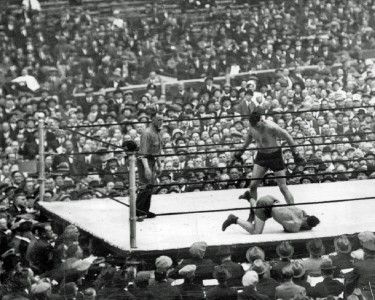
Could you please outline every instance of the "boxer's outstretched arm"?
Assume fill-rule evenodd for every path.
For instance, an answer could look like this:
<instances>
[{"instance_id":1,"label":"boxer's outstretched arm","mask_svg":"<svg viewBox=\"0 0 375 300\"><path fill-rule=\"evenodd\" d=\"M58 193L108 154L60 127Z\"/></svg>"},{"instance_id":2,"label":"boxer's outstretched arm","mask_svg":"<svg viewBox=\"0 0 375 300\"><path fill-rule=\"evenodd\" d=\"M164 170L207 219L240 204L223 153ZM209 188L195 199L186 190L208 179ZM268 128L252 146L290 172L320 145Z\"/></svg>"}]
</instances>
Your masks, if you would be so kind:
<instances>
[{"instance_id":1,"label":"boxer's outstretched arm","mask_svg":"<svg viewBox=\"0 0 375 300\"><path fill-rule=\"evenodd\" d=\"M250 133L248 133L245 141L243 145L235 154L235 156L242 156L242 155L247 148L250 144L252 140L252 137Z\"/></svg>"},{"instance_id":2,"label":"boxer's outstretched arm","mask_svg":"<svg viewBox=\"0 0 375 300\"><path fill-rule=\"evenodd\" d=\"M272 128L272 130L275 135L276 136L287 141L288 144L291 148L292 153L294 160L297 165L301 165L305 163L306 162L304 158L298 153L296 151L295 142L291 135L285 130L283 129L279 126L275 124Z\"/></svg>"}]
</instances>

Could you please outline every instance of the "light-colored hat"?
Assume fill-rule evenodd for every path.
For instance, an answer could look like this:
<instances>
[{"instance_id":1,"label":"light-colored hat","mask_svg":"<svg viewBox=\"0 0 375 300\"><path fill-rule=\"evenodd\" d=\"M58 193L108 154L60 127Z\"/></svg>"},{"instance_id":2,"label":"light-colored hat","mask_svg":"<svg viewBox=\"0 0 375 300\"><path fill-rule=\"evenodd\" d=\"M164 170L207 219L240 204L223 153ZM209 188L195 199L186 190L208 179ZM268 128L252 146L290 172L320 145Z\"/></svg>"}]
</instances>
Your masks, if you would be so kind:
<instances>
[{"instance_id":1,"label":"light-colored hat","mask_svg":"<svg viewBox=\"0 0 375 300\"><path fill-rule=\"evenodd\" d=\"M244 287L249 286L256 286L259 280L258 274L254 271L249 271L245 273L245 274L242 278L242 283Z\"/></svg>"},{"instance_id":2,"label":"light-colored hat","mask_svg":"<svg viewBox=\"0 0 375 300\"><path fill-rule=\"evenodd\" d=\"M194 276L197 266L192 264L191 265L187 265L183 267L183 268L178 271L179 275L186 278L190 278Z\"/></svg>"},{"instance_id":3,"label":"light-colored hat","mask_svg":"<svg viewBox=\"0 0 375 300\"><path fill-rule=\"evenodd\" d=\"M370 241L374 238L375 234L373 232L369 231L365 231L360 233L359 232L358 237L359 241L362 243L369 241Z\"/></svg>"},{"instance_id":4,"label":"light-colored hat","mask_svg":"<svg viewBox=\"0 0 375 300\"><path fill-rule=\"evenodd\" d=\"M83 295L83 300L92 300L96 299L96 296L97 294L94 288L86 288L88 289L84 290Z\"/></svg>"},{"instance_id":5,"label":"light-colored hat","mask_svg":"<svg viewBox=\"0 0 375 300\"><path fill-rule=\"evenodd\" d=\"M46 292L51 288L51 284L49 282L43 281L41 281L37 283L32 285L31 288L31 294L41 294Z\"/></svg>"},{"instance_id":6,"label":"light-colored hat","mask_svg":"<svg viewBox=\"0 0 375 300\"><path fill-rule=\"evenodd\" d=\"M267 267L264 261L260 259L256 259L253 263L252 267L250 268L258 274L260 275L265 273L267 271Z\"/></svg>"},{"instance_id":7,"label":"light-colored hat","mask_svg":"<svg viewBox=\"0 0 375 300\"><path fill-rule=\"evenodd\" d=\"M159 256L155 261L155 265L157 270L160 271L166 271L172 266L173 262L171 258L167 256Z\"/></svg>"},{"instance_id":8,"label":"light-colored hat","mask_svg":"<svg viewBox=\"0 0 375 300\"><path fill-rule=\"evenodd\" d=\"M362 245L362 246L365 250L374 251L375 251L375 235L373 232L367 231L359 234L358 233L358 237Z\"/></svg>"},{"instance_id":9,"label":"light-colored hat","mask_svg":"<svg viewBox=\"0 0 375 300\"><path fill-rule=\"evenodd\" d=\"M85 260L79 260L76 262L72 264L72 268L80 272L84 272L88 270L92 264L92 262L84 259Z\"/></svg>"},{"instance_id":10,"label":"light-colored hat","mask_svg":"<svg viewBox=\"0 0 375 300\"><path fill-rule=\"evenodd\" d=\"M205 242L196 242L194 243L193 243L189 250L190 254L195 257L198 257L202 259L204 257L207 247L207 243Z\"/></svg>"}]
</instances>

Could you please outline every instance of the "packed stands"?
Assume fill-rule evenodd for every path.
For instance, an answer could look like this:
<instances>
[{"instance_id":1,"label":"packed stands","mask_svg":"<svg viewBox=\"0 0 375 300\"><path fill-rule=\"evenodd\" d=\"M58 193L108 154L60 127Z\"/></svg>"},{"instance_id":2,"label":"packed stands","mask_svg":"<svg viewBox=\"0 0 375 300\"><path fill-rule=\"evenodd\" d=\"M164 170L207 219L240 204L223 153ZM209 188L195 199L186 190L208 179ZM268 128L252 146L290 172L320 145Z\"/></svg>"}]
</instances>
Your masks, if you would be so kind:
<instances>
[{"instance_id":1,"label":"packed stands","mask_svg":"<svg viewBox=\"0 0 375 300\"><path fill-rule=\"evenodd\" d=\"M176 299L214 299L222 291L234 299L272 298L289 299L324 298L330 296L359 298L371 295L375 236L368 232L353 238L339 237L334 241L336 255L328 257L320 240L310 241L306 257L293 257L292 245L283 243L278 249L279 260L265 257L260 248L239 254L238 262L230 263L232 249L222 249L215 262L204 258L206 244L195 244L181 265L167 257L157 258L154 272L147 266L138 267L138 273L134 272L134 265L118 266L108 258L97 258L98 250L92 248L86 236L71 224L61 233L38 214L38 166L40 134L36 131L41 118L46 123L45 146L45 201L63 201L128 195L128 161L123 151L116 151L129 139L139 144L140 135L149 121L148 108L155 107L164 114L165 120L162 130L163 153L160 158L162 167L154 193L175 193L247 187L250 182L256 145L252 144L242 157L242 162L233 161L233 152L243 144L250 123L246 117L254 106L291 134L299 145L296 150L308 160L306 166L296 166L289 149L282 144L289 185L344 180L364 180L375 176L375 135L374 108L375 96L374 31L375 27L372 1L314 1L227 1L153 1L114 1L84 0L73 5L67 1L33 1L17 4L7 1L0 13L0 155L0 266L0 298L10 299L170 299L160 292L162 288ZM303 287L294 294L284 296L283 285L293 283ZM274 174L268 173L262 185L275 185ZM173 279L185 279L183 285L170 285ZM336 290L327 292L326 282L334 283ZM312 264L318 274L309 274Z\"/></svg>"}]
</instances>

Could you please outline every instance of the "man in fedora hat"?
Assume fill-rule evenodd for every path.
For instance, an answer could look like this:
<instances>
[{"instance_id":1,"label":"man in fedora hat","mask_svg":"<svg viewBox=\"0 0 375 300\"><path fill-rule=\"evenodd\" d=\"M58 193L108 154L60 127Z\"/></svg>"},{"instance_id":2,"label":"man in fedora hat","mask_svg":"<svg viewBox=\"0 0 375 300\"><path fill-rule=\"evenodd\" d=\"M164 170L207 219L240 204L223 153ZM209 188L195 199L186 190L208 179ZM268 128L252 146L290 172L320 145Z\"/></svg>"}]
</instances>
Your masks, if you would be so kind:
<instances>
[{"instance_id":1,"label":"man in fedora hat","mask_svg":"<svg viewBox=\"0 0 375 300\"><path fill-rule=\"evenodd\" d=\"M232 254L230 246L225 245L219 247L218 256L221 262L221 266L227 269L231 275L231 277L228 281L229 286L237 286L241 285L241 280L244 273L244 271L241 265L232 261Z\"/></svg>"},{"instance_id":2,"label":"man in fedora hat","mask_svg":"<svg viewBox=\"0 0 375 300\"><path fill-rule=\"evenodd\" d=\"M218 280L218 285L209 290L208 291L206 297L207 300L213 300L220 299L233 300L237 299L237 292L234 288L230 287L229 287L227 282L231 275L230 274L227 269L221 266L216 266L215 269L213 273L213 277Z\"/></svg>"},{"instance_id":3,"label":"man in fedora hat","mask_svg":"<svg viewBox=\"0 0 375 300\"><path fill-rule=\"evenodd\" d=\"M275 290L278 284L278 282L274 279L268 276L269 267L267 263L261 259L256 259L251 267L251 270L255 271L258 275L259 280L256 287L258 292L267 296L271 299L275 299Z\"/></svg>"},{"instance_id":4,"label":"man in fedora hat","mask_svg":"<svg viewBox=\"0 0 375 300\"><path fill-rule=\"evenodd\" d=\"M329 296L339 296L344 290L344 285L339 281L334 278L334 273L335 267L332 262L331 258L325 258L322 262L320 267L322 276L324 278L322 282L320 282L309 291L309 296L315 298L325 298Z\"/></svg>"},{"instance_id":5,"label":"man in fedora hat","mask_svg":"<svg viewBox=\"0 0 375 300\"><path fill-rule=\"evenodd\" d=\"M300 295L306 295L306 289L303 287L297 285L293 282L293 278L294 272L291 264L287 266L286 266L282 269L283 279L284 277L284 282L277 287L276 286L275 298L278 299L288 300Z\"/></svg>"},{"instance_id":6,"label":"man in fedora hat","mask_svg":"<svg viewBox=\"0 0 375 300\"><path fill-rule=\"evenodd\" d=\"M304 267L301 261L296 260L296 261L291 262L291 265L294 273L293 278L293 282L296 284L305 288L308 295L311 288L311 285L307 281L308 276L307 275Z\"/></svg>"},{"instance_id":7,"label":"man in fedora hat","mask_svg":"<svg viewBox=\"0 0 375 300\"><path fill-rule=\"evenodd\" d=\"M279 259L272 262L271 263L272 268L271 269L271 277L281 282L282 280L282 270L285 266L290 264L291 263L291 259L294 253L294 249L292 245L287 241L283 241L283 242L279 244L276 248L276 252L279 257Z\"/></svg>"},{"instance_id":8,"label":"man in fedora hat","mask_svg":"<svg viewBox=\"0 0 375 300\"><path fill-rule=\"evenodd\" d=\"M197 268L195 272L195 278L194 282L201 284L203 279L211 278L215 266L214 262L210 259L205 257L207 246L206 242L201 241L199 242L194 242L191 246L189 250L189 257L183 259L180 263L174 270L174 271L170 273L170 277L176 278L178 271L187 265L195 265Z\"/></svg>"},{"instance_id":9,"label":"man in fedora hat","mask_svg":"<svg viewBox=\"0 0 375 300\"><path fill-rule=\"evenodd\" d=\"M321 239L320 238L316 238L307 242L306 247L309 253L309 258L303 260L303 264L307 274L309 275L316 276L320 276L321 274L320 266L323 260L322 256L325 254L325 248L323 243Z\"/></svg>"},{"instance_id":10,"label":"man in fedora hat","mask_svg":"<svg viewBox=\"0 0 375 300\"><path fill-rule=\"evenodd\" d=\"M321 222L317 217L307 215L306 212L295 206L279 207L274 205L280 202L273 196L268 195L263 197L262 197L257 201L254 199L250 199L251 208L255 208L254 213L255 216L253 221L246 221L239 218L232 214L229 215L222 225L222 230L225 231L227 227L233 224L237 224L251 234L262 234L267 219L272 218L283 227L285 232L293 233L305 230L310 230Z\"/></svg>"},{"instance_id":11,"label":"man in fedora hat","mask_svg":"<svg viewBox=\"0 0 375 300\"><path fill-rule=\"evenodd\" d=\"M333 264L336 268L335 273L337 276L340 271L340 269L345 269L354 267L353 266L353 264L351 255L352 247L351 243L346 235L342 235L340 236L335 238L334 241L335 253L333 253L329 256L332 261Z\"/></svg>"}]
</instances>

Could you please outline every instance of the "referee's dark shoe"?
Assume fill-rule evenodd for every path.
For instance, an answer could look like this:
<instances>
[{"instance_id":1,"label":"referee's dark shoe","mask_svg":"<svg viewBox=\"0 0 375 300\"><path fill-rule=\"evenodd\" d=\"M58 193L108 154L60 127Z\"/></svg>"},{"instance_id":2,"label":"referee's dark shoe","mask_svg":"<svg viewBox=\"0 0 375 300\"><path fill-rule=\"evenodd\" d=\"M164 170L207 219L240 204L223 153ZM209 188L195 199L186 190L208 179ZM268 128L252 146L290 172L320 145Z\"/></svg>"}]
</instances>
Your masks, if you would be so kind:
<instances>
[{"instance_id":1,"label":"referee's dark shoe","mask_svg":"<svg viewBox=\"0 0 375 300\"><path fill-rule=\"evenodd\" d=\"M156 214L151 212L147 212L146 217L147 218L155 218L156 216Z\"/></svg>"},{"instance_id":2,"label":"referee's dark shoe","mask_svg":"<svg viewBox=\"0 0 375 300\"><path fill-rule=\"evenodd\" d=\"M137 215L138 219L143 219L141 220L148 218L154 218L156 217L155 213L153 213L149 211L150 212L140 212L138 213L137 211Z\"/></svg>"}]
</instances>

